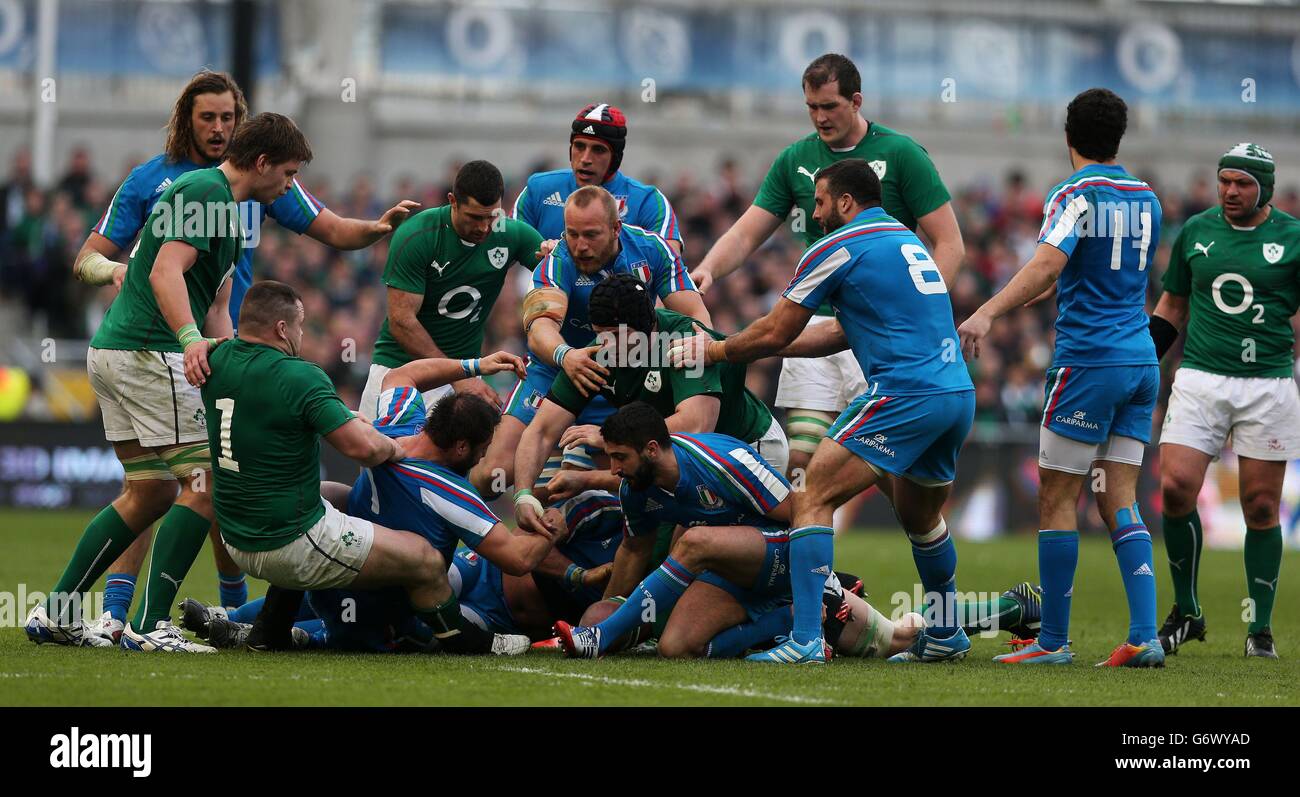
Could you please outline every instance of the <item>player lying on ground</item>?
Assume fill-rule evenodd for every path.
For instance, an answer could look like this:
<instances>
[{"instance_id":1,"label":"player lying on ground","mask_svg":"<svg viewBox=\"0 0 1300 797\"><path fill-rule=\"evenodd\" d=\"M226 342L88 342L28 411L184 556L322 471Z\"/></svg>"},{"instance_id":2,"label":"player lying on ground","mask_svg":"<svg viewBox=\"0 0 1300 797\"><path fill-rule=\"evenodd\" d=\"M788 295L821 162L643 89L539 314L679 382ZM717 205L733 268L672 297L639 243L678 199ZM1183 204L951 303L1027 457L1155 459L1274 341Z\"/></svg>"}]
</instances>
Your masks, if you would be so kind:
<instances>
[{"instance_id":1,"label":"player lying on ground","mask_svg":"<svg viewBox=\"0 0 1300 797\"><path fill-rule=\"evenodd\" d=\"M1078 554L1077 505L1086 479L1092 479L1099 512L1109 530L1129 606L1129 635L1100 666L1160 667L1166 657L1156 636L1156 594L1151 539L1136 503L1136 485L1159 388L1159 370L1145 309L1148 258L1158 247L1162 208L1149 186L1128 174L1115 160L1128 117L1124 100L1106 89L1090 89L1076 96L1067 107L1065 137L1074 173L1050 193L1036 253L1008 284L960 326L962 349L976 356L994 320L1040 296L1055 283L1059 310L1052 367L1048 369L1039 458L1039 566L1043 592L1043 622L1038 642L1019 652L997 657L1000 662L1023 664L1071 664L1068 625Z\"/></svg>"},{"instance_id":2,"label":"player lying on ground","mask_svg":"<svg viewBox=\"0 0 1300 797\"><path fill-rule=\"evenodd\" d=\"M588 300L594 286L612 273L633 273L670 309L709 324L709 315L679 256L657 234L620 222L616 201L605 189L590 185L576 190L566 201L564 240L534 269L533 290L524 298L522 316L529 349L527 376L515 388L487 455L470 477L483 496L498 497L514 479L515 455L525 428L530 423L557 375L563 371L582 393L593 396L603 385L608 370L595 363L590 347L596 338L588 319ZM600 424L614 409L605 398L595 397L578 420L585 424ZM590 470L595 465L584 455L581 463Z\"/></svg>"},{"instance_id":3,"label":"player lying on ground","mask_svg":"<svg viewBox=\"0 0 1300 797\"><path fill-rule=\"evenodd\" d=\"M204 70L193 76L177 100L167 127L165 151L134 168L114 194L111 203L88 236L76 258L73 272L81 281L93 285L112 284L121 290L127 267L116 259L130 249L165 190L185 173L218 165L248 111L241 89L228 74ZM124 459L126 478L123 494L113 505L130 529L143 529L132 544L107 569L104 616L85 631L118 642L134 594L137 577L152 537L148 527L166 513L177 490L167 465L151 453L128 451ZM404 200L374 221L340 218L304 189L295 176L290 189L270 203L249 201L240 204L241 219L255 242L265 217L274 218L281 226L342 250L368 247L400 223L417 203ZM216 526L210 530L223 605L241 605L248 595L243 575L222 547ZM242 298L252 280L252 246L242 248L232 278L229 312L231 324L236 325Z\"/></svg>"},{"instance_id":4,"label":"player lying on ground","mask_svg":"<svg viewBox=\"0 0 1300 797\"><path fill-rule=\"evenodd\" d=\"M1245 572L1251 612L1245 643L1246 656L1277 658L1270 623L1279 580L1283 543L1279 509L1287 461L1300 457L1300 395L1294 379L1294 335L1291 321L1300 305L1300 221L1271 206L1275 166L1271 154L1254 144L1241 143L1224 154L1218 162L1218 205L1188 219L1174 242L1161 296L1149 323L1159 359L1169 350L1183 327L1188 331L1182 362L1177 370L1161 435L1160 458L1164 536L1175 593L1175 603L1158 635L1165 652L1174 653L1186 640L1205 638L1206 624L1196 589L1203 535L1196 503L1209 465L1229 440L1238 460L1240 501L1247 529L1244 546Z\"/></svg>"},{"instance_id":5,"label":"player lying on ground","mask_svg":"<svg viewBox=\"0 0 1300 797\"><path fill-rule=\"evenodd\" d=\"M157 517L161 516L142 604L121 635L121 646L131 650L211 652L212 648L190 642L169 621L175 594L214 522L206 413L199 389L209 373L208 355L213 346L232 332L228 310L231 281L243 244L237 212L238 203L251 199L270 204L291 189L295 173L311 158L310 144L289 118L275 114L262 114L240 125L220 167L193 170L181 175L163 192L143 229L120 293L91 342L86 365L101 408L106 435L125 467L130 488L91 521L48 602L34 609L25 626L30 639L68 644L113 645L109 637L84 635L77 600ZM198 332L201 322L211 337Z\"/></svg>"},{"instance_id":6,"label":"player lying on ground","mask_svg":"<svg viewBox=\"0 0 1300 797\"><path fill-rule=\"evenodd\" d=\"M387 314L375 342L372 362L359 409L368 418L378 417L382 381L387 371L418 358L473 358L482 352L485 327L508 275L520 264L532 271L541 237L529 224L504 217L500 202L505 188L499 170L488 161L478 160L465 163L457 172L445 206L423 210L404 223L391 240L382 280L387 287ZM480 377L468 377L429 392L423 399L427 408L448 391L478 395L499 408L502 400Z\"/></svg>"},{"instance_id":7,"label":"player lying on ground","mask_svg":"<svg viewBox=\"0 0 1300 797\"><path fill-rule=\"evenodd\" d=\"M685 433L721 433L747 442L780 473L789 454L784 435L764 404L745 387L745 365L716 364L691 372L672 368L667 357L667 340L692 334L695 320L666 309L654 309L654 297L638 278L630 274L613 274L592 288L587 315L601 347L595 360L607 369L604 385L597 394L586 395L563 373L558 375L522 437L515 456L516 496L527 495L534 487L549 452L558 444L565 449L580 443L590 450L604 450L598 425L573 425L598 395L618 408L636 401L646 401L665 417L669 431ZM617 492L621 483L618 477L603 471L566 470L547 483L551 495L559 497L579 489L598 488ZM527 504L518 504L516 517L521 527L534 528L541 516Z\"/></svg>"},{"instance_id":8,"label":"player lying on ground","mask_svg":"<svg viewBox=\"0 0 1300 797\"><path fill-rule=\"evenodd\" d=\"M943 661L963 658L971 646L956 613L956 551L941 512L955 474L957 456L973 418L974 390L965 366L956 352L952 309L941 273L916 235L881 209L881 184L870 164L849 158L822 168L815 179L815 219L831 233L810 247L801 259L789 287L772 312L723 342L702 335L674 343L674 363L686 367L698 362L749 361L781 352L803 331L816 308L826 301L836 309L843 332L823 350L802 352L805 357L850 348L868 375L869 388L840 415L810 462L804 491L794 493L790 549L795 621L790 640L754 660L778 663L819 663L824 661L821 616L822 584L833 569L833 511L859 493L887 479L896 514L910 542L926 600L926 628L916 638L913 648L890 661Z\"/></svg>"},{"instance_id":9,"label":"player lying on ground","mask_svg":"<svg viewBox=\"0 0 1300 797\"><path fill-rule=\"evenodd\" d=\"M562 527L555 549L531 573L509 574L479 551L460 549L452 559L447 578L463 613L471 622L493 633L523 635L536 639L550 638L553 623L564 618L575 622L589 604L599 599L622 534L622 522L616 497L593 490L547 510L547 523ZM433 633L413 612L401 591L387 590L324 590L308 592L295 619L295 647L315 647L370 652L436 651ZM241 647L246 641L263 600L259 599L233 611L207 606L188 598L182 605L183 625L218 648ZM336 485L345 497L350 492L346 485ZM557 567L547 567L554 555Z\"/></svg>"},{"instance_id":10,"label":"player lying on ground","mask_svg":"<svg viewBox=\"0 0 1300 797\"><path fill-rule=\"evenodd\" d=\"M214 350L211 376L203 387L203 398L212 419L210 444L217 450L214 503L225 543L233 558L249 573L272 583L248 644L253 648L289 648L292 618L306 589L401 587L414 613L432 628L443 650L458 653L521 653L528 640L490 634L462 618L446 576L452 545L432 546L405 523L425 519L411 509L429 504L459 521L514 568L525 571L540 561L552 544L546 536L509 534L466 486L463 475L482 456L498 418L497 410L477 396L451 395L435 409L435 419L425 431L392 426L404 407L419 406L419 391L409 386L379 430L348 411L321 368L298 358L305 310L295 291L287 285L264 280L250 289L242 312L240 338ZM321 498L319 438L366 468L345 515ZM442 361L417 363L417 384L441 384L479 372L478 361ZM492 356L494 369L522 369L521 359L503 353ZM387 510L373 484L394 481Z\"/></svg>"}]
</instances>

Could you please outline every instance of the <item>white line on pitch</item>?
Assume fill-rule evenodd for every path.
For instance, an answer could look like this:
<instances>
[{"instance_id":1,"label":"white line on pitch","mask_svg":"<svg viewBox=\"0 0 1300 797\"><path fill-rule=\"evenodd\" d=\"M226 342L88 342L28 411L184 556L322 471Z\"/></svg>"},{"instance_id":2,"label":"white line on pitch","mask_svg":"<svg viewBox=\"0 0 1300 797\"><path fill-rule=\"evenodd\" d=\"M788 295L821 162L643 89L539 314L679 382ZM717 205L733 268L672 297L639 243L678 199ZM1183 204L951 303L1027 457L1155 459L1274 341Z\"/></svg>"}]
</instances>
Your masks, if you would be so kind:
<instances>
[{"instance_id":1,"label":"white line on pitch","mask_svg":"<svg viewBox=\"0 0 1300 797\"><path fill-rule=\"evenodd\" d=\"M659 682L641 679L628 679L577 673L555 672L547 670L525 667L511 667L507 666L490 668L497 671L539 675L557 678L567 678L618 686L665 688L680 689L686 691L772 700L801 704L834 704L838 702L830 699L778 694L731 686L713 686L709 685Z\"/></svg>"}]
</instances>

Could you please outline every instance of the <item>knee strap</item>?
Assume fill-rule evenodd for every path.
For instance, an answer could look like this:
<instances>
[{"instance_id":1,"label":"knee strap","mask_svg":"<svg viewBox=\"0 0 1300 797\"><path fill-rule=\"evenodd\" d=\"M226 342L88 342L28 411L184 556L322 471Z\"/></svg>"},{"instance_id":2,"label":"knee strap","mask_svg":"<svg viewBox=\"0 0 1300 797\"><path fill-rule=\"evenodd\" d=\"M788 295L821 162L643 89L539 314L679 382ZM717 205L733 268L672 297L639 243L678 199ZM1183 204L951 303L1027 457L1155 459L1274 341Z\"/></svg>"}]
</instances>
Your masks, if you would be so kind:
<instances>
[{"instance_id":1,"label":"knee strap","mask_svg":"<svg viewBox=\"0 0 1300 797\"><path fill-rule=\"evenodd\" d=\"M155 453L147 453L143 455L122 460L126 481L146 481L150 480L169 481L174 480L166 462Z\"/></svg>"},{"instance_id":2,"label":"knee strap","mask_svg":"<svg viewBox=\"0 0 1300 797\"><path fill-rule=\"evenodd\" d=\"M175 478L180 481L185 481L193 477L195 471L211 471L211 459L208 446L205 442L169 448L163 451L159 455Z\"/></svg>"}]
</instances>

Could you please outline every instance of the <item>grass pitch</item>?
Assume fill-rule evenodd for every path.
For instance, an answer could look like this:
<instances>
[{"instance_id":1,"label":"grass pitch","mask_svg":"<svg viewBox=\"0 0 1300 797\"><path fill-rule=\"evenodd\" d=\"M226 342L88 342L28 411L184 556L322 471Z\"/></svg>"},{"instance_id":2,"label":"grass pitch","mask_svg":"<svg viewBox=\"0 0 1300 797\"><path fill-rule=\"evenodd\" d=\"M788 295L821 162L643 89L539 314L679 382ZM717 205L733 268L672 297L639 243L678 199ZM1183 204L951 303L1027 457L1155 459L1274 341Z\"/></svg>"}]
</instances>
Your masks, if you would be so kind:
<instances>
[{"instance_id":1,"label":"grass pitch","mask_svg":"<svg viewBox=\"0 0 1300 797\"><path fill-rule=\"evenodd\" d=\"M1062 705L1207 705L1252 706L1300 705L1300 590L1290 582L1300 576L1300 553L1287 552L1273 621L1281 662L1242 658L1245 624L1240 620L1245 587L1241 552L1205 551L1199 580L1209 627L1207 643L1191 643L1161 671L1094 669L1127 631L1127 611L1119 576L1107 539L1084 538L1070 629L1077 657L1073 667L1011 667L990 662L1008 636L975 639L972 653L965 662L931 666L839 659L824 668L786 668L734 662L665 662L651 656L621 655L598 661L569 661L550 653L506 659L336 654L327 652L262 656L227 650L213 656L134 654L112 649L74 649L30 644L20 628L27 607L15 607L22 583L28 592L47 590L56 579L90 515L82 512L36 512L3 510L0 521L0 705L246 706L251 705L488 705L529 706L966 705L989 706ZM916 573L902 532L852 532L837 539L837 568L862 576L871 602L888 615L895 592L913 593ZM1037 580L1036 548L1031 536L986 543L959 543L959 590L997 593L1025 578ZM210 553L204 550L180 594L215 603L216 579ZM1173 600L1160 541L1156 540L1161 619Z\"/></svg>"}]
</instances>

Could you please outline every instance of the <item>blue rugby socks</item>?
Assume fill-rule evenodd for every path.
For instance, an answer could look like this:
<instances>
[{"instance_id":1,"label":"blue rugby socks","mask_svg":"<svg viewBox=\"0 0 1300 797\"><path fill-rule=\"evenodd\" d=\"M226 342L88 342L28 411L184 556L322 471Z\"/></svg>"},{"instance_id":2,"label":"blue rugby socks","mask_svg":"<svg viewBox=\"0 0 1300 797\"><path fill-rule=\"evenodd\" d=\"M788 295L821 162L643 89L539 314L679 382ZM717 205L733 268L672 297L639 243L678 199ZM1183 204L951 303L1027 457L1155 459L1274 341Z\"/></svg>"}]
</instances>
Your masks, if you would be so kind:
<instances>
[{"instance_id":1,"label":"blue rugby socks","mask_svg":"<svg viewBox=\"0 0 1300 797\"><path fill-rule=\"evenodd\" d=\"M803 645L823 636L822 623L823 593L827 579L831 576L833 564L833 530L830 526L810 525L791 530L789 535L790 579L794 605L794 620L791 638L796 642Z\"/></svg>"},{"instance_id":2,"label":"blue rugby socks","mask_svg":"<svg viewBox=\"0 0 1300 797\"><path fill-rule=\"evenodd\" d=\"M1042 587L1042 613L1041 628L1038 640L1040 647L1049 651L1057 650L1068 642L1069 620L1074 578L1078 560L1078 530L1040 530L1038 534L1039 571Z\"/></svg>"},{"instance_id":3,"label":"blue rugby socks","mask_svg":"<svg viewBox=\"0 0 1300 797\"><path fill-rule=\"evenodd\" d=\"M683 593L697 576L669 556L662 565L643 580L624 603L611 615L596 626L600 632L600 653L606 652L622 637L638 628L644 623L654 623L657 618L667 616Z\"/></svg>"},{"instance_id":4,"label":"blue rugby socks","mask_svg":"<svg viewBox=\"0 0 1300 797\"><path fill-rule=\"evenodd\" d=\"M1128 642L1134 645L1140 645L1156 637L1156 588L1153 561L1153 547L1149 532L1138 511L1138 507L1135 502L1131 507L1119 510L1115 520L1115 527L1110 536L1123 581L1130 614Z\"/></svg>"},{"instance_id":5,"label":"blue rugby socks","mask_svg":"<svg viewBox=\"0 0 1300 797\"><path fill-rule=\"evenodd\" d=\"M924 612L927 626L927 634L937 638L948 638L957 632L955 581L957 558L955 547L944 520L940 518L938 525L930 531L920 535L908 534L917 571L925 592L926 607Z\"/></svg>"}]
</instances>

